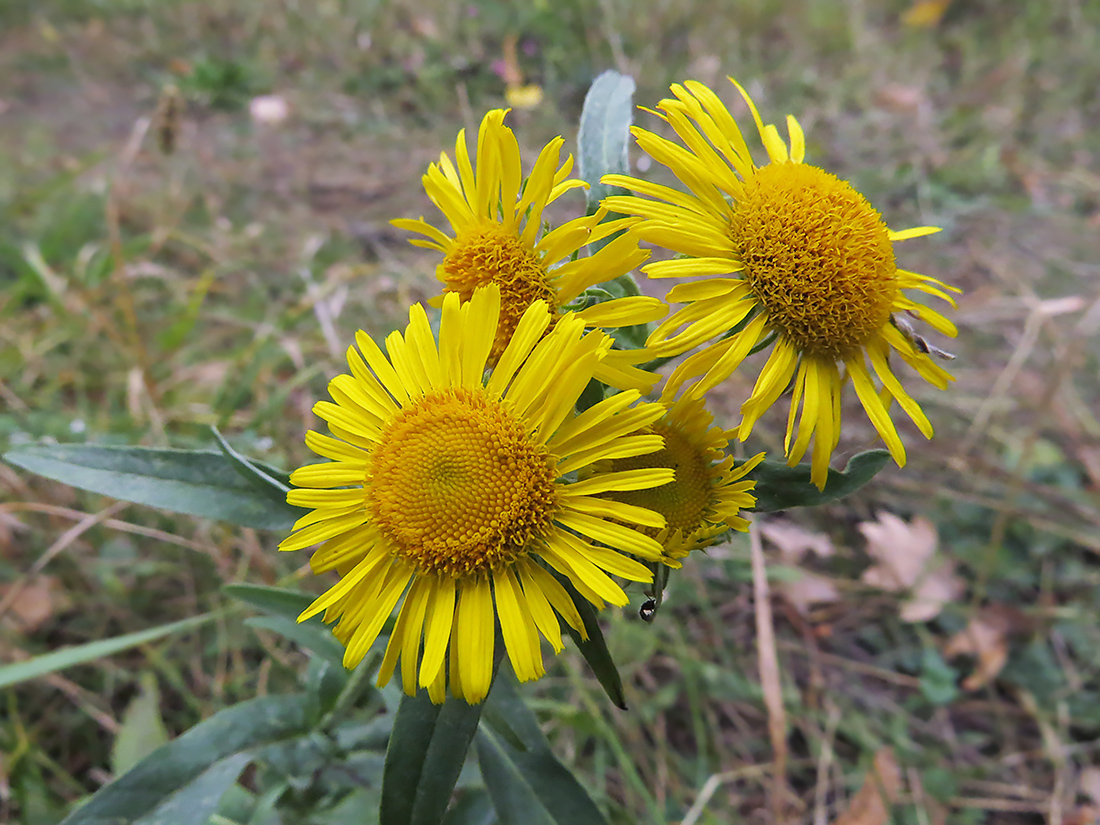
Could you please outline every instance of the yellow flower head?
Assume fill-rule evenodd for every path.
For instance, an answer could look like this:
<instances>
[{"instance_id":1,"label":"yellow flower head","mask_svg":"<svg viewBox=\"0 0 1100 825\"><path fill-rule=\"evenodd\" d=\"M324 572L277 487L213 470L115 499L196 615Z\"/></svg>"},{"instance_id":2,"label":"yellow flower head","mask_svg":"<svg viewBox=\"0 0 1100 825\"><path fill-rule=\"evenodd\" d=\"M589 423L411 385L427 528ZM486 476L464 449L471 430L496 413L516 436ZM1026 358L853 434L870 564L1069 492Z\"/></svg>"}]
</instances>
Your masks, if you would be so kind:
<instances>
[{"instance_id":1,"label":"yellow flower head","mask_svg":"<svg viewBox=\"0 0 1100 825\"><path fill-rule=\"evenodd\" d=\"M668 410L665 416L641 431L662 436L665 446L656 452L602 462L598 470L618 472L648 468L669 468L675 471L675 480L661 486L637 490L607 492L604 497L655 511L665 517L666 527L645 529L665 548L666 564L680 566L668 560L679 560L690 552L710 546L729 530L746 531L749 523L740 513L753 507L755 499L751 492L756 483L743 478L764 459L763 452L735 468L733 457L724 453L731 434L711 425L714 417L705 409L703 400L682 396Z\"/></svg>"},{"instance_id":2,"label":"yellow flower head","mask_svg":"<svg viewBox=\"0 0 1100 825\"><path fill-rule=\"evenodd\" d=\"M597 251L579 256L587 245L609 238L633 223L634 219L605 220L606 210L568 222L546 233L542 225L545 208L569 190L587 186L583 181L568 178L573 162L571 154L558 166L563 139L559 136L544 147L524 183L519 146L513 131L503 123L507 110L491 110L483 119L478 134L475 164L470 157L464 130L459 133L455 147L455 163L443 152L438 163L431 164L423 179L426 192L451 224L452 236L421 219L397 219L391 223L425 237L411 240L411 244L438 250L445 256L436 271L445 293L456 292L465 302L476 288L494 282L500 287L502 313L488 363L493 364L503 353L528 305L539 299L548 303L555 321L563 315L565 306L588 288L630 272L650 256L630 234L622 233ZM632 296L600 303L577 313L588 327L607 328L642 324L664 317L668 308L659 298ZM596 378L616 388L649 390L657 376L635 367L653 357L647 351L611 351L597 367Z\"/></svg>"},{"instance_id":3,"label":"yellow flower head","mask_svg":"<svg viewBox=\"0 0 1100 825\"><path fill-rule=\"evenodd\" d=\"M848 183L822 169L804 163L805 141L798 121L788 115L789 147L773 124L764 125L751 97L731 78L749 106L770 163L756 168L737 124L713 91L697 81L671 87L676 99L663 99L658 107L684 146L638 128L633 130L640 147L669 169L687 186L689 193L621 175L606 176L605 183L627 187L642 196L609 197L603 204L611 210L644 218L631 229L641 238L682 254L679 259L648 264L643 270L651 277L704 276L704 280L677 285L666 296L670 302L687 303L657 328L646 344L663 355L675 355L712 342L677 366L664 392L672 395L689 379L699 378L686 392L697 398L729 377L750 353L775 341L750 397L743 403L738 438L746 438L761 415L794 383L785 446L791 465L801 460L813 438L812 479L819 488L825 485L830 457L839 440L842 368L870 419L899 466L905 463L905 451L888 410L895 399L927 438L933 429L916 401L903 388L889 363L892 352L932 385L944 390L952 377L929 358L928 351L895 313L910 313L944 335L955 336L955 326L937 312L911 299L905 290L927 293L954 305L953 288L933 278L896 268L893 243L939 231L932 226L892 232L863 196Z\"/></svg>"},{"instance_id":4,"label":"yellow flower head","mask_svg":"<svg viewBox=\"0 0 1100 825\"><path fill-rule=\"evenodd\" d=\"M302 614L301 621L323 611L345 649L345 666L359 663L404 595L379 673L380 684L389 680L399 659L404 690L427 687L434 702L444 701L448 669L451 693L473 704L484 699L491 683L497 622L512 666L522 681L544 674L539 633L558 651L563 647L558 616L584 634L578 610L552 569L597 607L626 604L626 595L608 574L639 581L651 580L650 570L622 553L653 561L662 555L660 543L627 525L662 528L664 518L648 509L598 498L604 492L639 489L669 482L671 470L631 470L570 482L593 462L655 451L661 447L660 436L636 434L664 413L661 404L639 403L637 391L624 391L576 415L574 405L611 345L603 332L585 333L581 318L563 316L549 332L552 317L542 301L528 306L491 373L485 371L501 310L500 289L491 284L462 304L457 293L444 297L438 347L422 306L412 306L406 333L394 332L385 340L387 356L365 332L347 353L351 374L338 376L328 385L333 402L319 402L313 410L328 423L332 436L308 432L306 445L331 461L302 467L292 473L289 503L313 510L299 520L279 549L298 550L321 542L310 563L315 573L337 570L341 578Z\"/></svg>"}]
</instances>

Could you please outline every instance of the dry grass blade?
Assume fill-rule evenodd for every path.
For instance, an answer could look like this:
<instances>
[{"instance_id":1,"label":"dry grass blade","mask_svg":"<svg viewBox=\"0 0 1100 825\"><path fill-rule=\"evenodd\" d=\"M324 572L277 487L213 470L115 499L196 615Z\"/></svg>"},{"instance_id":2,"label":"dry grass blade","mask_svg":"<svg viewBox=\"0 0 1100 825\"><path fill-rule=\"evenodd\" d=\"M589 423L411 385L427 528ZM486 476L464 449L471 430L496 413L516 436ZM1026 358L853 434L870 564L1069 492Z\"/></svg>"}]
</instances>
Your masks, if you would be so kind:
<instances>
[{"instance_id":1,"label":"dry grass blade","mask_svg":"<svg viewBox=\"0 0 1100 825\"><path fill-rule=\"evenodd\" d=\"M768 719L768 729L773 751L774 768L770 796L770 806L773 823L785 823L786 798L788 791L786 772L788 753L786 737L787 722L782 696L782 690L766 567L759 527L756 522L751 521L749 530L752 559L752 567L759 673Z\"/></svg>"}]
</instances>

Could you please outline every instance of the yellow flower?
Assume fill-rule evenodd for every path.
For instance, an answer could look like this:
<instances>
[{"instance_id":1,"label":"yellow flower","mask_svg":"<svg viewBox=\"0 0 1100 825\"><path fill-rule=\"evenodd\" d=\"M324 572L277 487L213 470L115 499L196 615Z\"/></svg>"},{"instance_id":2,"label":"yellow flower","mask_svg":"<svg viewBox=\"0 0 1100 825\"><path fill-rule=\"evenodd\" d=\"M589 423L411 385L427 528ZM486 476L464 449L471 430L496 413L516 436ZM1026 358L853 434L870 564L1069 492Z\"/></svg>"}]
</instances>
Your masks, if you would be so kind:
<instances>
[{"instance_id":1,"label":"yellow flower","mask_svg":"<svg viewBox=\"0 0 1100 825\"><path fill-rule=\"evenodd\" d=\"M410 241L413 245L439 250L444 256L436 271L445 293L457 292L465 302L477 287L498 283L502 301L500 324L489 359L490 366L502 354L527 307L535 300L547 301L556 320L566 312L566 306L588 288L629 273L650 256L625 232L588 255L578 255L587 245L609 238L634 222L633 218L604 221L607 211L569 221L550 231L542 232L545 208L571 189L587 186L583 181L568 178L573 163L571 155L559 166L562 137L554 138L541 152L524 184L517 137L503 122L507 110L492 110L483 118L478 135L475 164L470 159L464 130L459 133L455 148L456 164L443 152L438 163L431 164L423 179L426 192L452 226L453 237L420 219L395 219L392 224L424 236ZM610 328L642 324L663 318L668 308L659 298L631 296L596 304L577 313L588 327ZM617 388L649 391L657 376L635 368L653 357L643 350L609 352L597 369L595 378Z\"/></svg>"},{"instance_id":2,"label":"yellow flower","mask_svg":"<svg viewBox=\"0 0 1100 825\"><path fill-rule=\"evenodd\" d=\"M762 415L794 381L785 445L790 465L800 461L813 439L811 480L821 489L826 482L829 461L840 435L841 366L852 383L862 406L899 466L905 463L905 451L888 410L895 399L927 438L933 429L917 402L904 390L889 361L893 352L930 384L944 390L952 377L928 357L928 349L894 313L913 314L944 335L955 336L955 326L939 313L911 299L905 290L922 292L955 304L949 292L958 292L935 278L896 268L893 243L939 231L933 227L889 231L876 210L850 184L817 167L803 163L806 143L797 121L788 115L789 148L774 125L764 125L752 100L731 77L748 104L770 162L756 168L737 124L713 91L697 81L671 87L676 99L664 99L658 107L685 146L640 129L633 130L640 147L673 172L691 192L612 174L603 180L649 197L619 196L604 200L607 209L644 218L631 229L641 238L679 253L681 258L647 265L643 270L651 277L704 276L704 280L677 285L668 292L667 300L685 304L656 329L646 344L665 356L679 354L710 341L709 345L680 363L664 392L671 397L688 379L699 378L686 392L697 398L729 377L751 352L775 344L744 406L737 436L744 440Z\"/></svg>"},{"instance_id":3,"label":"yellow flower","mask_svg":"<svg viewBox=\"0 0 1100 825\"><path fill-rule=\"evenodd\" d=\"M652 453L602 462L597 470L618 472L648 468L669 468L675 471L675 480L661 486L630 491L605 492L604 497L652 510L665 517L666 527L647 530L664 547L667 559L679 560L692 551L709 547L729 530L747 531L749 523L740 513L755 506L755 497L749 492L756 484L743 478L765 458L762 452L735 468L733 457L724 453L731 434L712 425L713 417L704 407L703 400L682 396L668 410L666 416L641 431L658 435L664 439L664 448Z\"/></svg>"},{"instance_id":4,"label":"yellow flower","mask_svg":"<svg viewBox=\"0 0 1100 825\"><path fill-rule=\"evenodd\" d=\"M411 694L422 685L436 703L444 701L448 668L451 693L473 704L485 698L492 678L496 617L513 670L522 681L544 674L539 633L558 651L563 647L558 616L584 634L576 606L551 568L598 608L628 601L609 573L638 582L652 579L649 569L622 553L653 561L663 550L653 538L625 525L659 529L665 520L650 510L597 498L606 491L640 489L670 481L671 470L625 471L583 481L569 481L593 462L651 452L661 447L661 437L636 433L664 413L661 404L640 403L637 391L623 391L577 416L574 405L611 343L602 331L585 335L581 318L563 316L548 334L552 316L541 301L529 306L491 373L484 372L500 314L500 290L493 285L479 290L463 305L455 293L444 298L438 348L423 307L413 305L406 333L394 332L385 340L387 355L362 331L347 356L352 375L340 375L328 385L334 403L321 401L313 408L334 434L307 433L307 446L332 461L304 466L293 472L289 503L310 509L279 549L298 550L322 542L310 561L315 574L335 570L342 577L301 615L300 621L322 612L346 650L344 661L349 668L361 661L404 594L380 670L379 684L388 682L400 658L402 686Z\"/></svg>"}]
</instances>

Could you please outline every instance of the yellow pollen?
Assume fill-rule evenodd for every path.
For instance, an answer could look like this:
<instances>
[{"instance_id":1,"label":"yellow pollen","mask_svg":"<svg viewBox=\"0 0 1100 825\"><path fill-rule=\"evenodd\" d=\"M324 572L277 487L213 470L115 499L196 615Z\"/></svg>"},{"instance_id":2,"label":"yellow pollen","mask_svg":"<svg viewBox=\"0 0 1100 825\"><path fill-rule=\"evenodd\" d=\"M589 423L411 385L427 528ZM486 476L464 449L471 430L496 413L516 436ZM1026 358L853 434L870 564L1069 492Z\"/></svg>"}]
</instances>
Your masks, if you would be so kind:
<instances>
[{"instance_id":1,"label":"yellow pollen","mask_svg":"<svg viewBox=\"0 0 1100 825\"><path fill-rule=\"evenodd\" d=\"M613 492L605 495L615 500L651 509L664 516L670 532L678 529L689 535L704 525L704 517L711 499L710 461L697 450L680 431L664 422L658 422L647 430L665 437L665 446L661 450L645 455L612 461L614 471L649 468L672 468L675 472L675 480L658 487L642 490ZM657 530L649 529L644 532L656 535Z\"/></svg>"},{"instance_id":2,"label":"yellow pollen","mask_svg":"<svg viewBox=\"0 0 1100 825\"><path fill-rule=\"evenodd\" d=\"M394 552L409 561L420 573L436 573L459 577L507 565L526 552L530 538L548 533L556 506L553 465L545 446L533 442L519 419L502 403L488 398L481 389L453 388L430 393L402 410L388 425L370 458L368 500L372 518L394 547Z\"/></svg>"},{"instance_id":3,"label":"yellow pollen","mask_svg":"<svg viewBox=\"0 0 1100 825\"><path fill-rule=\"evenodd\" d=\"M438 267L438 275L445 283L444 292L458 292L463 302L468 300L476 288L492 283L498 284L501 292L501 310L497 333L489 359L490 366L494 365L508 344L525 310L536 300L545 300L556 318L555 292L547 283L547 272L534 251L526 246L516 234L507 232L498 224L486 221L464 229L455 237L453 248Z\"/></svg>"},{"instance_id":4,"label":"yellow pollen","mask_svg":"<svg viewBox=\"0 0 1100 825\"><path fill-rule=\"evenodd\" d=\"M744 277L768 315L771 324L801 351L840 360L856 352L887 324L897 291L895 259L887 228L877 211L850 184L815 166L781 161L761 168L745 183L745 195L735 203L730 232L744 266Z\"/></svg>"}]
</instances>

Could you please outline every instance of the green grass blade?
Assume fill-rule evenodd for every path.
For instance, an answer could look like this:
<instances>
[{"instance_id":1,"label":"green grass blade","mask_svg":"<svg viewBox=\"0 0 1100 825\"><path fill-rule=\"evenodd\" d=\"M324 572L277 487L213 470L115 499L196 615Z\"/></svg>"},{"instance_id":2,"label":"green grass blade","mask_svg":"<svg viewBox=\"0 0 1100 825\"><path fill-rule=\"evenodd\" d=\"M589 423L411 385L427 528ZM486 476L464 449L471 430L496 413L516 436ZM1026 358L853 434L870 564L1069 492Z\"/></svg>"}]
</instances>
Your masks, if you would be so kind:
<instances>
[{"instance_id":1,"label":"green grass blade","mask_svg":"<svg viewBox=\"0 0 1100 825\"><path fill-rule=\"evenodd\" d=\"M21 662L0 666L0 689L114 654L124 650L198 627L216 617L219 613L209 613L202 615L154 628L72 647L68 647Z\"/></svg>"}]
</instances>

